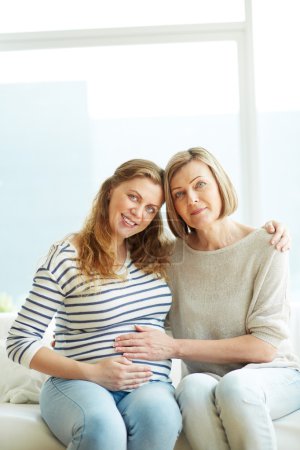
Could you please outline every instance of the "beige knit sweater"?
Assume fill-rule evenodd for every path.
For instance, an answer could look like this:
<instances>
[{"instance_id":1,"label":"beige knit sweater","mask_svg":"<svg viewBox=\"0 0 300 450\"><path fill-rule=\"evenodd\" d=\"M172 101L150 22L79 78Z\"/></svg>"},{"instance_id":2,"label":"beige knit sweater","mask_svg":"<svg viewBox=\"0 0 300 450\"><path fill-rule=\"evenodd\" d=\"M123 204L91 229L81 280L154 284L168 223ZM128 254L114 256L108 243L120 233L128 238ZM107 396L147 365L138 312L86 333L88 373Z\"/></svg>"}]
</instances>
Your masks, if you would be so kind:
<instances>
[{"instance_id":1,"label":"beige knit sweater","mask_svg":"<svg viewBox=\"0 0 300 450\"><path fill-rule=\"evenodd\" d=\"M241 240L232 245L213 251L200 251L192 249L180 239L176 241L169 274L169 280L173 296L173 302L169 316L169 323L174 337L185 339L221 339L250 334L271 344L277 348L277 355L273 363L255 364L248 364L247 367L289 367L300 368L299 362L292 352L289 340L289 331L288 270L288 253L277 252L270 244L270 236L264 229L257 229ZM245 364L216 364L191 361L185 361L187 373L206 372L221 376L232 370L240 368Z\"/></svg>"}]
</instances>

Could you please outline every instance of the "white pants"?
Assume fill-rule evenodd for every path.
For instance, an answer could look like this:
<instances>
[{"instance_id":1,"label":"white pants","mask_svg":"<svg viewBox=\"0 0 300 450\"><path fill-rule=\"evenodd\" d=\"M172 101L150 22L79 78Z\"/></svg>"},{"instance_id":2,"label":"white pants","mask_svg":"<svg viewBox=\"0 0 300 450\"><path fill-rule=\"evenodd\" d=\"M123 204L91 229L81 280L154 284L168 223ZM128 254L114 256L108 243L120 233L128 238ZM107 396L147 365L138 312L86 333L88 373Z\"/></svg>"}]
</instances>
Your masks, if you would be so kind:
<instances>
[{"instance_id":1,"label":"white pants","mask_svg":"<svg viewBox=\"0 0 300 450\"><path fill-rule=\"evenodd\" d=\"M193 450L277 450L276 437L272 421L291 413L300 408L300 372L296 370L287 368L270 368L248 369L244 368L230 372L218 381L208 374L197 373L186 376L177 387L177 399L183 415L183 428L186 436Z\"/></svg>"}]
</instances>

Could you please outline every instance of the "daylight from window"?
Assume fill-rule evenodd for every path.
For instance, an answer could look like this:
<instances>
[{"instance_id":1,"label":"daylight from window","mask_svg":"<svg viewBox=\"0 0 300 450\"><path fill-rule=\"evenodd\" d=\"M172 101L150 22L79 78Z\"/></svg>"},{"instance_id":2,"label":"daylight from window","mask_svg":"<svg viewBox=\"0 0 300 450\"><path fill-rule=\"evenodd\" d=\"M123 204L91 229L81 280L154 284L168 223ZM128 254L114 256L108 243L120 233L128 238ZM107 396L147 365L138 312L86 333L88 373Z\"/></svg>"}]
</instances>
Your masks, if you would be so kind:
<instances>
[{"instance_id":1,"label":"daylight from window","mask_svg":"<svg viewBox=\"0 0 300 450\"><path fill-rule=\"evenodd\" d=\"M52 242L81 227L91 201L101 182L119 163L134 157L151 158L163 167L173 152L198 145L206 147L217 155L231 176L238 191L241 205L236 219L243 221L248 208L245 193L255 188L247 183L247 166L242 163L240 101L240 58L236 39L200 39L196 42L180 42L180 35L175 43L94 46L79 48L17 50L0 52L0 145L1 149L0 194L1 208L0 239L1 253L7 255L1 262L1 290L20 303L30 286L32 274L40 258ZM259 199L261 206L260 226L267 220L274 218L288 225L293 239L290 255L292 292L295 299L300 299L300 212L300 200L297 185L300 160L300 66L297 61L300 32L298 21L300 6L296 0L252 0L256 118L258 154ZM48 2L10 0L3 5L0 16L0 44L2 33L15 33L102 28L202 24L230 23L234 25L245 20L244 2L238 0L222 1L171 0L147 2L143 0L82 1L56 0Z\"/></svg>"}]
</instances>

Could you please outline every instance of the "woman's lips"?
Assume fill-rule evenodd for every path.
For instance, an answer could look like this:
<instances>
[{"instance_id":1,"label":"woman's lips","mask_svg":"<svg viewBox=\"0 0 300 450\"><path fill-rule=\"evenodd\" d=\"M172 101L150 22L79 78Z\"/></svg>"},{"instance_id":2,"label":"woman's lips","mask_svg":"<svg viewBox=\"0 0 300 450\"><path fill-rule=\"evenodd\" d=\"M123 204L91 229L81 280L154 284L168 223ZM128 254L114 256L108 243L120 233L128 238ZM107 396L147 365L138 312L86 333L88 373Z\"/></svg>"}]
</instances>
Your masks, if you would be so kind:
<instances>
[{"instance_id":1,"label":"woman's lips","mask_svg":"<svg viewBox=\"0 0 300 450\"><path fill-rule=\"evenodd\" d=\"M123 220L127 226L132 227L136 226L137 224L130 219L126 216L123 214L121 214Z\"/></svg>"},{"instance_id":2,"label":"woman's lips","mask_svg":"<svg viewBox=\"0 0 300 450\"><path fill-rule=\"evenodd\" d=\"M208 208L205 207L203 208L199 208L191 212L190 215L197 215L201 213Z\"/></svg>"}]
</instances>

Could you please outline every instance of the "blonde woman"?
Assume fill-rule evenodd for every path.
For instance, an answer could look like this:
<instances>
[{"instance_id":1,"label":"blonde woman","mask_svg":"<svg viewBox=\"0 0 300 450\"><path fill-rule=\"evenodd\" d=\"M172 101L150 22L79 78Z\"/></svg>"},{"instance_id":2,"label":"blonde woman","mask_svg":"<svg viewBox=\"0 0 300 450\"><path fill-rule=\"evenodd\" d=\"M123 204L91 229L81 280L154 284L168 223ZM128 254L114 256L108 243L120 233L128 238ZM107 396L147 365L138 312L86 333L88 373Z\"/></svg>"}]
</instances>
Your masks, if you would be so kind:
<instances>
[{"instance_id":1,"label":"blonde woman","mask_svg":"<svg viewBox=\"0 0 300 450\"><path fill-rule=\"evenodd\" d=\"M173 337L141 327L137 328L141 333L118 336L115 349L129 358L149 359L182 358L185 364L185 376L177 388L177 398L182 412L184 431L193 450L256 450L277 449L272 421L300 408L300 366L290 347L288 332L289 305L287 288L288 280L288 254L277 251L269 243L269 237L264 229L255 229L247 225L238 223L230 217L237 207L237 197L230 179L214 156L203 148L195 148L175 154L167 165L165 179L165 191L169 225L177 239L175 245L169 271L169 282L172 291L173 301L169 316Z\"/></svg>"}]
</instances>

